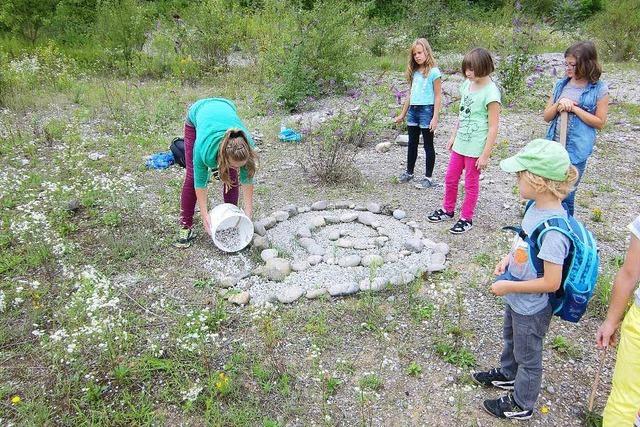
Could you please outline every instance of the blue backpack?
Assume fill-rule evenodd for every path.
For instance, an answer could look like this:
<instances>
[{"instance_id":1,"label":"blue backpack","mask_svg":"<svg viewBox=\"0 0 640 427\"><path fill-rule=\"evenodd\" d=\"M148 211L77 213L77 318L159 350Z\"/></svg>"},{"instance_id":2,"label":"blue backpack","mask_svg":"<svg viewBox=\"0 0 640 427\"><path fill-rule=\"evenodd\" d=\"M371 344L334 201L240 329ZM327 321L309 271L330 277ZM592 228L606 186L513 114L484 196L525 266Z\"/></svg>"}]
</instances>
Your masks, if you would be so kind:
<instances>
[{"instance_id":1,"label":"blue backpack","mask_svg":"<svg viewBox=\"0 0 640 427\"><path fill-rule=\"evenodd\" d=\"M567 321L578 322L585 312L595 289L599 270L599 256L596 241L591 232L580 222L570 215L566 218L559 216L550 218L537 225L529 237L520 226L514 227L503 227L503 229L514 231L529 245L529 258L539 277L544 276L544 261L537 257L545 234L549 231L555 230L565 235L570 241L569 253L564 262L561 285L557 292L549 293L549 298L554 314ZM526 206L525 212L533 205L534 201L529 201Z\"/></svg>"}]
</instances>

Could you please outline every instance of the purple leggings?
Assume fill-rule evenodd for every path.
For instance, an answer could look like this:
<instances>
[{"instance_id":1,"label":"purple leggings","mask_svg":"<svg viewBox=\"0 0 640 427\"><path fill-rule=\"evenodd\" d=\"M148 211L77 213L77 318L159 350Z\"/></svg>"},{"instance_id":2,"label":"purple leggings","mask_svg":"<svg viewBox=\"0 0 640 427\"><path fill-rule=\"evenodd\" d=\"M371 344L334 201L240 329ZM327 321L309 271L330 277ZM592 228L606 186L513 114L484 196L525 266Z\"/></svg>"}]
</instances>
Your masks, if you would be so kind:
<instances>
[{"instance_id":1,"label":"purple leggings","mask_svg":"<svg viewBox=\"0 0 640 427\"><path fill-rule=\"evenodd\" d=\"M186 163L185 174L181 195L180 203L181 205L179 222L182 227L190 229L193 225L193 218L197 200L194 185L193 156L193 149L196 136L196 131L195 127L185 123L184 130L185 159ZM223 184L223 199L225 203L230 203L237 206L239 197L239 190L237 170L230 168L229 173L233 186L230 188Z\"/></svg>"}]
</instances>

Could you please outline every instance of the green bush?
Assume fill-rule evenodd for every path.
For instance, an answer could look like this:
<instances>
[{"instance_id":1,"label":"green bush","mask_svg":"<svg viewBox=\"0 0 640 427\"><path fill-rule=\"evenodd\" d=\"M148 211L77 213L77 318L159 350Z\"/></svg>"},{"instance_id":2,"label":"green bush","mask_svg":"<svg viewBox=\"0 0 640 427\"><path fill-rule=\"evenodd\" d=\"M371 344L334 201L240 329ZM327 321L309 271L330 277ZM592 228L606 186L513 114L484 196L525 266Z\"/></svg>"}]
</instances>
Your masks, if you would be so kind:
<instances>
[{"instance_id":1,"label":"green bush","mask_svg":"<svg viewBox=\"0 0 640 427\"><path fill-rule=\"evenodd\" d=\"M598 37L601 42L598 47L604 51L605 55L616 61L635 59L640 58L640 3L636 0L619 0L615 1L609 1L606 3L603 11L595 15L587 27Z\"/></svg>"}]
</instances>

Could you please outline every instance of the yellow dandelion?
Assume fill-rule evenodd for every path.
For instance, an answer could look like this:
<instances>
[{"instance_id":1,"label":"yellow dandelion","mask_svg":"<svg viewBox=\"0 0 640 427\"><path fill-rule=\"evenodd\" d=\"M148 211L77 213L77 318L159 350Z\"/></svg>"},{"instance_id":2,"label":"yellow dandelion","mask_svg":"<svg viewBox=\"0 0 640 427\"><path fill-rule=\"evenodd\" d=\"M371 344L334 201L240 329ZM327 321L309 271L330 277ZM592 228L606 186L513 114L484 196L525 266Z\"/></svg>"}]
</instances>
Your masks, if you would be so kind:
<instances>
[{"instance_id":1,"label":"yellow dandelion","mask_svg":"<svg viewBox=\"0 0 640 427\"><path fill-rule=\"evenodd\" d=\"M20 404L22 400L20 396L18 395L13 395L11 399L11 403L14 405L16 405Z\"/></svg>"},{"instance_id":2,"label":"yellow dandelion","mask_svg":"<svg viewBox=\"0 0 640 427\"><path fill-rule=\"evenodd\" d=\"M549 413L550 410L548 406L544 405L543 405L540 410L540 411L542 414L546 414Z\"/></svg>"}]
</instances>

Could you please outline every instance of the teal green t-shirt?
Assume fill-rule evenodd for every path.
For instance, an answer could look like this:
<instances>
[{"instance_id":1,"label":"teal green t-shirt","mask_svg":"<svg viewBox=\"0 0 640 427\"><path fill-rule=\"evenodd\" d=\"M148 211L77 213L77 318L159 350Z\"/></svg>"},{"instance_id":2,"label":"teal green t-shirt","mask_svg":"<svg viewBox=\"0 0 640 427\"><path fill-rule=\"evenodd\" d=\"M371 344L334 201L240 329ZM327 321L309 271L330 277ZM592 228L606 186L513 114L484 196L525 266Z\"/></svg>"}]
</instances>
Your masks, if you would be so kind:
<instances>
[{"instance_id":1,"label":"teal green t-shirt","mask_svg":"<svg viewBox=\"0 0 640 427\"><path fill-rule=\"evenodd\" d=\"M196 138L193 152L194 188L206 188L210 175L210 171L218 168L217 159L220 143L228 129L237 128L243 131L251 147L256 147L250 134L238 116L235 105L232 101L222 98L208 98L197 101L189 108L187 117L196 130ZM240 167L239 181L243 184L251 184L252 182L245 167Z\"/></svg>"},{"instance_id":2,"label":"teal green t-shirt","mask_svg":"<svg viewBox=\"0 0 640 427\"><path fill-rule=\"evenodd\" d=\"M433 105L435 101L434 86L434 81L441 77L441 71L436 67L432 67L426 77L419 71L414 71L412 81L410 99L410 105Z\"/></svg>"},{"instance_id":3,"label":"teal green t-shirt","mask_svg":"<svg viewBox=\"0 0 640 427\"><path fill-rule=\"evenodd\" d=\"M453 147L453 151L459 154L470 157L479 157L482 153L485 147L489 127L488 118L488 105L492 102L496 102L501 103L501 96L500 91L496 84L492 81L477 91L473 93L469 91L471 80L465 80L460 89L461 99L459 113L459 124L458 129Z\"/></svg>"}]
</instances>

